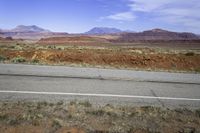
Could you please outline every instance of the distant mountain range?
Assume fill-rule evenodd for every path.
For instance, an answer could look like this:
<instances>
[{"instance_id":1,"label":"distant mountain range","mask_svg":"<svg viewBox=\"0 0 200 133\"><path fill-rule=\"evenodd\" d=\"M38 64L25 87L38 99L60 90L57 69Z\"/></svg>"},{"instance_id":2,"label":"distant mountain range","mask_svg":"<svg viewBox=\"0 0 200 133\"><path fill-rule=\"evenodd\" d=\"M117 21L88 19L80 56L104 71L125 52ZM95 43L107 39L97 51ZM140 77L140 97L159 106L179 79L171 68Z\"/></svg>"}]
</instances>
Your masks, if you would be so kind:
<instances>
[{"instance_id":1,"label":"distant mountain range","mask_svg":"<svg viewBox=\"0 0 200 133\"><path fill-rule=\"evenodd\" d=\"M93 28L90 30L84 33L84 34L95 35L108 34L112 34L124 32L122 30L115 28L101 27L96 27L94 28Z\"/></svg>"},{"instance_id":2,"label":"distant mountain range","mask_svg":"<svg viewBox=\"0 0 200 133\"><path fill-rule=\"evenodd\" d=\"M30 33L36 32L34 33L43 32L52 32L49 30L47 30L39 27L35 25L28 26L20 25L14 28L15 29L6 30L0 29L0 32L18 32L25 33L25 32L27 33L32 32Z\"/></svg>"},{"instance_id":3,"label":"distant mountain range","mask_svg":"<svg viewBox=\"0 0 200 133\"><path fill-rule=\"evenodd\" d=\"M83 33L85 35L90 35L88 36L95 35L106 35L117 36L117 39L111 40L108 41L119 42L133 42L137 41L154 40L200 40L200 36L192 33L185 32L179 33L181 32L174 32L161 29L154 29L141 32L123 31L119 29L115 28L101 27L97 27L93 28L87 32ZM15 38L20 39L18 38L27 39L38 39L52 37L62 37L71 36L71 35L65 32L53 32L49 30L45 29L42 28L35 25L28 26L20 25L13 29L7 30L0 29L0 37L5 37L3 38L10 37ZM76 36L82 35L80 34L76 34Z\"/></svg>"},{"instance_id":4,"label":"distant mountain range","mask_svg":"<svg viewBox=\"0 0 200 133\"><path fill-rule=\"evenodd\" d=\"M52 32L49 30L47 30L39 27L35 25L29 26L20 25L15 28L9 31L14 32Z\"/></svg>"},{"instance_id":5,"label":"distant mountain range","mask_svg":"<svg viewBox=\"0 0 200 133\"><path fill-rule=\"evenodd\" d=\"M153 30L142 31L144 32L130 33L122 33L118 39L117 39L113 41L122 42L133 42L142 41L146 41L150 40L148 41L161 40L165 41L174 40L199 40L200 38L198 35L192 33L184 32L174 32L161 29L151 29Z\"/></svg>"},{"instance_id":6,"label":"distant mountain range","mask_svg":"<svg viewBox=\"0 0 200 133\"><path fill-rule=\"evenodd\" d=\"M68 35L68 33L62 32L51 32L50 30L44 29L35 25L28 26L22 25L20 25L14 28L15 29L6 30L0 29L0 37L10 37L14 38L31 39L37 39L49 37L56 36L63 36Z\"/></svg>"}]
</instances>

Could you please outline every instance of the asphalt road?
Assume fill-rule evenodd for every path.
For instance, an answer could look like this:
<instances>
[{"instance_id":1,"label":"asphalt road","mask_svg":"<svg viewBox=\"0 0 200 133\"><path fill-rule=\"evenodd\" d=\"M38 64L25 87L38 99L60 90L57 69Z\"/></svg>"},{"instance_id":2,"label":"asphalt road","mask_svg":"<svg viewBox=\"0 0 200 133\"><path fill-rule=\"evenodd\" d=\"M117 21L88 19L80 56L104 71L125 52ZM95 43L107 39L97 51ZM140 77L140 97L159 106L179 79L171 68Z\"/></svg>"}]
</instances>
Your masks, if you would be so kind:
<instances>
[{"instance_id":1,"label":"asphalt road","mask_svg":"<svg viewBox=\"0 0 200 133\"><path fill-rule=\"evenodd\" d=\"M89 68L78 68L55 66L39 66L27 65L5 64L0 64L0 101L15 101L19 100L32 101L51 101L51 102L63 100L68 101L75 100L87 100L94 104L112 104L116 105L153 106L157 106L175 108L179 107L188 108L200 108L200 74L184 74L176 73L154 72L135 71L125 70L116 70Z\"/></svg>"}]
</instances>

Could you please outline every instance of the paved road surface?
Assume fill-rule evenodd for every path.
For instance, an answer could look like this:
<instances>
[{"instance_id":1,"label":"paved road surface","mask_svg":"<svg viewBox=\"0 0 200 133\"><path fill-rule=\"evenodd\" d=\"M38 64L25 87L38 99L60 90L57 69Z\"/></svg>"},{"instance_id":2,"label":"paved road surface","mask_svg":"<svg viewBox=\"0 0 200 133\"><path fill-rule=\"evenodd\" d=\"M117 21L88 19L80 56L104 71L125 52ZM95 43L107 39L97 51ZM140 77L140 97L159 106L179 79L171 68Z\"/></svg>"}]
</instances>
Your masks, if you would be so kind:
<instances>
[{"instance_id":1,"label":"paved road surface","mask_svg":"<svg viewBox=\"0 0 200 133\"><path fill-rule=\"evenodd\" d=\"M135 71L125 70L112 70L89 68L79 68L52 66L15 65L11 64L0 64L0 100L11 100L46 101L54 101L65 100L69 101L74 99L81 100L88 100L95 104L104 104L111 103L109 104L132 105L141 106L148 105L169 107L200 108L200 74L184 74L176 73L154 72Z\"/></svg>"}]
</instances>

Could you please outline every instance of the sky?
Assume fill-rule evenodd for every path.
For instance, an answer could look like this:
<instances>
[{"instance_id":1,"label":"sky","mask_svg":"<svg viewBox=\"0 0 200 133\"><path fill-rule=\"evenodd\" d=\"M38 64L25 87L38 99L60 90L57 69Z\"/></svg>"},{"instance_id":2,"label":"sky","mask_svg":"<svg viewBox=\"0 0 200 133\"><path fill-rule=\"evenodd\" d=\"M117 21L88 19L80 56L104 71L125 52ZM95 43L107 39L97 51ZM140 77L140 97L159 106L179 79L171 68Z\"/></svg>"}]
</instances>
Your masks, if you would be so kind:
<instances>
[{"instance_id":1,"label":"sky","mask_svg":"<svg viewBox=\"0 0 200 133\"><path fill-rule=\"evenodd\" d=\"M94 27L113 27L118 28L123 30L140 31L147 30L155 28L161 28L163 29L181 32L192 32L200 34L200 0L0 0L0 29L10 29L15 27L18 25L36 25L43 28L48 29L52 31L74 33L80 33L85 32Z\"/></svg>"}]
</instances>

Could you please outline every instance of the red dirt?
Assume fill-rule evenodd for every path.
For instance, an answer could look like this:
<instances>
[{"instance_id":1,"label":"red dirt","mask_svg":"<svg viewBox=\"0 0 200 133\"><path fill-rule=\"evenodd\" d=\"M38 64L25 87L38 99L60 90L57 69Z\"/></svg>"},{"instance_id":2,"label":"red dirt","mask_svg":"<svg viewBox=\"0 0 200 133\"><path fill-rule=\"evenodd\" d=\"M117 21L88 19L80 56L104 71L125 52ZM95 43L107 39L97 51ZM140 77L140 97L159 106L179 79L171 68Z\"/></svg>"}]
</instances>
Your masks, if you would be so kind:
<instances>
[{"instance_id":1,"label":"red dirt","mask_svg":"<svg viewBox=\"0 0 200 133\"><path fill-rule=\"evenodd\" d=\"M119 68L136 68L156 70L158 69L167 70L175 70L192 71L199 70L200 66L200 55L196 54L192 55L193 56L188 56L184 54L171 54L157 53L147 49L148 50L140 50L138 51L143 51L144 54L140 54L138 53L132 52L136 50L136 49L121 50L103 49L68 49L64 50L26 50L22 51L14 50L0 50L1 55L2 55L10 59L17 57L23 57L27 59L29 61L36 59L43 63L52 64L58 64L62 63L67 64L71 63L80 64L88 64L94 66L100 65L101 66L109 66Z\"/></svg>"},{"instance_id":2,"label":"red dirt","mask_svg":"<svg viewBox=\"0 0 200 133\"><path fill-rule=\"evenodd\" d=\"M106 43L107 41L105 39L96 37L84 36L73 36L69 37L53 37L40 39L38 42L39 45L84 45L88 46L92 45L97 46L102 44L99 43Z\"/></svg>"}]
</instances>

